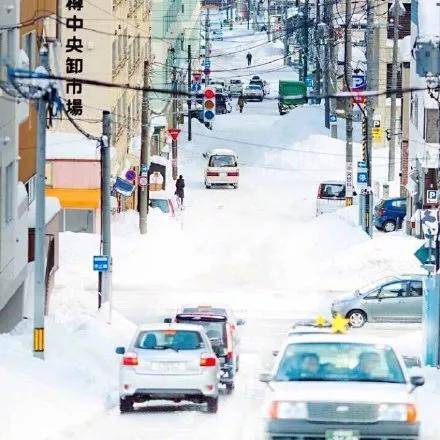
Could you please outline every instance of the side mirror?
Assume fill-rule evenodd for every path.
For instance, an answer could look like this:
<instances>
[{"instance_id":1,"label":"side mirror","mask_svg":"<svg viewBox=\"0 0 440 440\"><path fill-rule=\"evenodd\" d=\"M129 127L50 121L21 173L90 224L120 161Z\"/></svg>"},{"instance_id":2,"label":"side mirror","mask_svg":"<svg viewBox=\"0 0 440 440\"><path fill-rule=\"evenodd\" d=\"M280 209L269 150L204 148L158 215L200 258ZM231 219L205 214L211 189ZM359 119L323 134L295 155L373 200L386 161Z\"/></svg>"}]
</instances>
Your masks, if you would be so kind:
<instances>
[{"instance_id":1,"label":"side mirror","mask_svg":"<svg viewBox=\"0 0 440 440\"><path fill-rule=\"evenodd\" d=\"M410 382L413 388L412 388L411 392L415 390L416 388L424 385L425 384L425 380L423 376L413 376L410 378Z\"/></svg>"},{"instance_id":2,"label":"side mirror","mask_svg":"<svg viewBox=\"0 0 440 440\"><path fill-rule=\"evenodd\" d=\"M259 377L260 382L266 383L270 383L273 379L273 375L270 373L261 373Z\"/></svg>"},{"instance_id":3,"label":"side mirror","mask_svg":"<svg viewBox=\"0 0 440 440\"><path fill-rule=\"evenodd\" d=\"M119 346L121 347L117 347L115 350L116 354L120 355L124 355L126 350L125 351L125 347Z\"/></svg>"},{"instance_id":4,"label":"side mirror","mask_svg":"<svg viewBox=\"0 0 440 440\"><path fill-rule=\"evenodd\" d=\"M278 356L279 352L279 350L274 350L273 349L272 354L274 357Z\"/></svg>"},{"instance_id":5,"label":"side mirror","mask_svg":"<svg viewBox=\"0 0 440 440\"><path fill-rule=\"evenodd\" d=\"M163 322L166 323L171 324L172 322L172 318L171 318L167 317L169 318L164 318Z\"/></svg>"},{"instance_id":6,"label":"side mirror","mask_svg":"<svg viewBox=\"0 0 440 440\"><path fill-rule=\"evenodd\" d=\"M245 324L245 320L243 319L237 319L237 326L241 326Z\"/></svg>"}]
</instances>

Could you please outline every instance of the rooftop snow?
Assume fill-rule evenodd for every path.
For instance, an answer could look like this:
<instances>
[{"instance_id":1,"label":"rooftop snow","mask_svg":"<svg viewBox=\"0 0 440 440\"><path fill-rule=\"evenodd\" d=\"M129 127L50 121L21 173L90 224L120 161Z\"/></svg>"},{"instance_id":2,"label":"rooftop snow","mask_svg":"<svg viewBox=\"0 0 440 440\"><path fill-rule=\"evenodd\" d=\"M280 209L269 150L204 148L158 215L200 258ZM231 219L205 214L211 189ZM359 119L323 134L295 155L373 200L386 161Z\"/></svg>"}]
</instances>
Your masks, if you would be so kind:
<instances>
[{"instance_id":1,"label":"rooftop snow","mask_svg":"<svg viewBox=\"0 0 440 440\"><path fill-rule=\"evenodd\" d=\"M58 197L45 197L45 222L46 226L54 217L60 211L61 207ZM29 207L29 219L28 224L29 228L35 228L36 203L34 200Z\"/></svg>"},{"instance_id":2,"label":"rooftop snow","mask_svg":"<svg viewBox=\"0 0 440 440\"><path fill-rule=\"evenodd\" d=\"M88 139L79 133L56 132L48 131L47 133L46 146L46 159L56 159L99 160L100 156L99 150L97 147L97 141Z\"/></svg>"}]
</instances>

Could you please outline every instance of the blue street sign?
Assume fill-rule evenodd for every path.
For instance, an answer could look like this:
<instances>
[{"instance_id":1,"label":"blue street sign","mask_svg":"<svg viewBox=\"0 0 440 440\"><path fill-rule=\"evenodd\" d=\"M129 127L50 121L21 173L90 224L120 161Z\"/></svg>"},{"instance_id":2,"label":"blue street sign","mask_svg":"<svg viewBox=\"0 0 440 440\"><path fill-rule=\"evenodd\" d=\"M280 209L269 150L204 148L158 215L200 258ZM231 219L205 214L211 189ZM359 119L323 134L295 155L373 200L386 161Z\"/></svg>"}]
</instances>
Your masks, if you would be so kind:
<instances>
[{"instance_id":1,"label":"blue street sign","mask_svg":"<svg viewBox=\"0 0 440 440\"><path fill-rule=\"evenodd\" d=\"M358 161L358 169L362 169L364 168L366 169L367 167L367 163L364 161Z\"/></svg>"},{"instance_id":2,"label":"blue street sign","mask_svg":"<svg viewBox=\"0 0 440 440\"><path fill-rule=\"evenodd\" d=\"M330 114L329 118L329 122L332 123L337 123L337 116L334 114Z\"/></svg>"},{"instance_id":3,"label":"blue street sign","mask_svg":"<svg viewBox=\"0 0 440 440\"><path fill-rule=\"evenodd\" d=\"M211 71L209 68L205 68L203 72L204 72L205 75L210 75Z\"/></svg>"},{"instance_id":4,"label":"blue street sign","mask_svg":"<svg viewBox=\"0 0 440 440\"><path fill-rule=\"evenodd\" d=\"M311 75L307 75L305 82L307 87L313 87L313 76Z\"/></svg>"},{"instance_id":5,"label":"blue street sign","mask_svg":"<svg viewBox=\"0 0 440 440\"><path fill-rule=\"evenodd\" d=\"M358 89L362 89L366 87L366 80L364 75L353 75L353 88Z\"/></svg>"},{"instance_id":6,"label":"blue street sign","mask_svg":"<svg viewBox=\"0 0 440 440\"><path fill-rule=\"evenodd\" d=\"M109 256L104 255L101 255L97 256L93 256L93 269L94 271L105 272L109 271Z\"/></svg>"},{"instance_id":7,"label":"blue street sign","mask_svg":"<svg viewBox=\"0 0 440 440\"><path fill-rule=\"evenodd\" d=\"M208 57L206 60L205 58L203 65L204 63L204 67L209 68L211 65L211 61Z\"/></svg>"},{"instance_id":8,"label":"blue street sign","mask_svg":"<svg viewBox=\"0 0 440 440\"><path fill-rule=\"evenodd\" d=\"M142 164L140 168L141 174L147 173L148 169L148 166L146 164Z\"/></svg>"},{"instance_id":9,"label":"blue street sign","mask_svg":"<svg viewBox=\"0 0 440 440\"><path fill-rule=\"evenodd\" d=\"M191 87L191 90L195 92L200 91L201 89L201 84L199 83L193 83Z\"/></svg>"},{"instance_id":10,"label":"blue street sign","mask_svg":"<svg viewBox=\"0 0 440 440\"><path fill-rule=\"evenodd\" d=\"M365 170L365 172L359 172L358 170L357 177L357 183L359 184L363 183L367 183L368 178L368 174Z\"/></svg>"}]
</instances>

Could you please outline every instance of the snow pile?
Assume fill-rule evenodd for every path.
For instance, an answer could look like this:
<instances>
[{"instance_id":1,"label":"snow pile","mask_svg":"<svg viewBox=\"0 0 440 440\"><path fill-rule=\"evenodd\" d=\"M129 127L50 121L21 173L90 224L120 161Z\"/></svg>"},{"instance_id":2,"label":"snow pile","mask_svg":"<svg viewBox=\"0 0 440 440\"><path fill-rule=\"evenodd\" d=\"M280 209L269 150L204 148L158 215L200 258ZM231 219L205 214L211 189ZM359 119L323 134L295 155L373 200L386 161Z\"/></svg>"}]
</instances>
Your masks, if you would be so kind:
<instances>
[{"instance_id":1,"label":"snow pile","mask_svg":"<svg viewBox=\"0 0 440 440\"><path fill-rule=\"evenodd\" d=\"M423 440L438 440L439 436L439 426L437 421L440 410L440 374L439 370L435 368L426 367L422 369L421 373L425 378L425 385L415 391L417 398L421 415L422 427L422 436Z\"/></svg>"}]
</instances>

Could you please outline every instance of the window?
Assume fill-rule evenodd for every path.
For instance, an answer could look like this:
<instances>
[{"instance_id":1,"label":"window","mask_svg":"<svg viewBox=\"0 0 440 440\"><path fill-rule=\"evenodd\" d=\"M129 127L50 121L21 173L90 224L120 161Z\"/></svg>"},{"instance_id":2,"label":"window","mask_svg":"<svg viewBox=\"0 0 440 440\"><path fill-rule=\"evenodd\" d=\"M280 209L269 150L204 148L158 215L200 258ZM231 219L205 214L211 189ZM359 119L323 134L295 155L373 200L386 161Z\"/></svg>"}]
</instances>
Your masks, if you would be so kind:
<instances>
[{"instance_id":1,"label":"window","mask_svg":"<svg viewBox=\"0 0 440 440\"><path fill-rule=\"evenodd\" d=\"M199 333L195 331L171 330L145 331L141 332L138 336L135 345L136 348L151 350L163 350L169 348L176 350L197 350L203 348L203 342Z\"/></svg>"},{"instance_id":2,"label":"window","mask_svg":"<svg viewBox=\"0 0 440 440\"><path fill-rule=\"evenodd\" d=\"M425 124L424 131L424 138L427 143L439 143L439 113L438 109L432 108L426 108L425 111L424 126Z\"/></svg>"},{"instance_id":3,"label":"window","mask_svg":"<svg viewBox=\"0 0 440 440\"><path fill-rule=\"evenodd\" d=\"M423 296L423 282L421 281L411 281L409 287L409 289L408 296L415 297L419 297Z\"/></svg>"},{"instance_id":4,"label":"window","mask_svg":"<svg viewBox=\"0 0 440 440\"><path fill-rule=\"evenodd\" d=\"M230 155L213 155L215 156L211 156L209 163L210 168L211 167L235 167L237 166L237 162L235 157Z\"/></svg>"},{"instance_id":5,"label":"window","mask_svg":"<svg viewBox=\"0 0 440 440\"><path fill-rule=\"evenodd\" d=\"M405 12L403 16L400 16L399 21L399 29L398 34L399 40L411 34L411 3L403 3L404 9L405 7ZM388 40L393 38L393 27L392 23L394 18L390 12L388 15L388 21L387 36ZM392 5L389 3L389 7Z\"/></svg>"},{"instance_id":6,"label":"window","mask_svg":"<svg viewBox=\"0 0 440 440\"><path fill-rule=\"evenodd\" d=\"M115 70L117 66L118 62L117 46L117 42L115 39L112 44L112 66L113 70Z\"/></svg>"},{"instance_id":7,"label":"window","mask_svg":"<svg viewBox=\"0 0 440 440\"><path fill-rule=\"evenodd\" d=\"M5 186L6 191L5 200L5 222L8 223L13 220L13 204L14 184L15 186L14 177L14 164L12 161L6 168L6 172L5 179L6 177Z\"/></svg>"},{"instance_id":8,"label":"window","mask_svg":"<svg viewBox=\"0 0 440 440\"><path fill-rule=\"evenodd\" d=\"M25 185L28 195L28 204L30 205L35 199L35 198L36 176L32 176ZM48 167L50 167L50 171L51 169L51 165L53 164L48 163L47 162L45 166L46 168L46 185L51 186L52 184L52 180L51 171L48 174Z\"/></svg>"},{"instance_id":9,"label":"window","mask_svg":"<svg viewBox=\"0 0 440 440\"><path fill-rule=\"evenodd\" d=\"M392 298L396 298L403 295L406 291L406 282L395 282L397 283L392 283L384 286L380 291L380 298L384 298L388 299Z\"/></svg>"},{"instance_id":10,"label":"window","mask_svg":"<svg viewBox=\"0 0 440 440\"><path fill-rule=\"evenodd\" d=\"M11 29L7 31L7 58L8 60L12 60L16 51L15 50L15 31Z\"/></svg>"}]
</instances>

